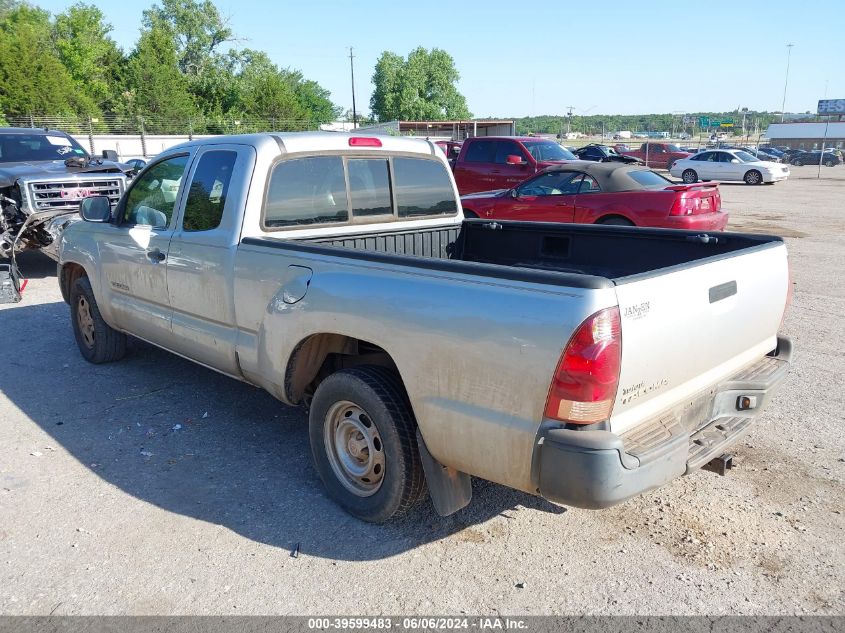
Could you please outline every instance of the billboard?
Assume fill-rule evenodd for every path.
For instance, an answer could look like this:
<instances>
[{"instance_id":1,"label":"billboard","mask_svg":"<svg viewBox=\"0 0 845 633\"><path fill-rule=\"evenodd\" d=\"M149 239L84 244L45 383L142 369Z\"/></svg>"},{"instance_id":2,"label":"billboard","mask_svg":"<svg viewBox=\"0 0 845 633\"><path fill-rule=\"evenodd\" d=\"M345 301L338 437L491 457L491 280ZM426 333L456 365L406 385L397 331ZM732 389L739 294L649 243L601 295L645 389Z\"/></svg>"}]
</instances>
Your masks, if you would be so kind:
<instances>
[{"instance_id":1,"label":"billboard","mask_svg":"<svg viewBox=\"0 0 845 633\"><path fill-rule=\"evenodd\" d=\"M818 105L818 115L845 115L845 99L830 99L828 100L819 100Z\"/></svg>"}]
</instances>

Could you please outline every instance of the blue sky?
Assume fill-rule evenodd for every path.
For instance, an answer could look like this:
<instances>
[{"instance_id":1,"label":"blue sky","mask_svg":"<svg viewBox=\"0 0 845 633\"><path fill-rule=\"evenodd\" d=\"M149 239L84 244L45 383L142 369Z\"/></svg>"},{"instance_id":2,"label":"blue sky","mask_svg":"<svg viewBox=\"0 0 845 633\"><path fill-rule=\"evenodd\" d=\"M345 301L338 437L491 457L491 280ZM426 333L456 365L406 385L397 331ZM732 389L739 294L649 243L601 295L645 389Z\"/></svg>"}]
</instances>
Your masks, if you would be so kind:
<instances>
[{"instance_id":1,"label":"blue sky","mask_svg":"<svg viewBox=\"0 0 845 633\"><path fill-rule=\"evenodd\" d=\"M577 114L627 114L682 111L728 111L742 106L754 110L779 110L782 102L788 41L793 44L786 109L792 111L815 110L819 98L845 98L845 0L738 2L716 0L704 3L645 1L564 2L440 1L408 3L377 0L351 3L314 0L293 3L262 0L215 0L240 39L236 46L265 50L278 65L298 69L330 90L334 101L345 108L351 107L348 46L355 46L356 98L359 109L368 109L374 63L384 49L404 55L418 45L443 48L453 56L462 78L459 86L475 116L518 116L564 113L571 104ZM138 36L142 11L153 2L145 0L86 0L100 7L114 28L113 37L125 50L131 49ZM70 1L30 0L53 13L65 10Z\"/></svg>"}]
</instances>

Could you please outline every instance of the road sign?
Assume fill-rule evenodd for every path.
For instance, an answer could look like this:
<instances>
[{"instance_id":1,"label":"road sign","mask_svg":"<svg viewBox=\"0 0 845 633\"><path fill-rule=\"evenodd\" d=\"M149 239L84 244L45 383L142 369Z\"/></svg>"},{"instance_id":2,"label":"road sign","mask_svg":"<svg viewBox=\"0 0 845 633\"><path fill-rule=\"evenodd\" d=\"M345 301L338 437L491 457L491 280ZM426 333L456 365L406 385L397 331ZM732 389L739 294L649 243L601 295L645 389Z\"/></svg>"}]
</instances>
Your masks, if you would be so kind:
<instances>
[{"instance_id":1,"label":"road sign","mask_svg":"<svg viewBox=\"0 0 845 633\"><path fill-rule=\"evenodd\" d=\"M734 123L732 122L722 121L719 126L725 128L734 127Z\"/></svg>"},{"instance_id":2,"label":"road sign","mask_svg":"<svg viewBox=\"0 0 845 633\"><path fill-rule=\"evenodd\" d=\"M710 126L710 119L707 117L702 117L699 117L699 127L705 128Z\"/></svg>"},{"instance_id":3,"label":"road sign","mask_svg":"<svg viewBox=\"0 0 845 633\"><path fill-rule=\"evenodd\" d=\"M845 114L845 99L833 99L829 100L819 100L818 105L818 114L823 115L830 115Z\"/></svg>"}]
</instances>

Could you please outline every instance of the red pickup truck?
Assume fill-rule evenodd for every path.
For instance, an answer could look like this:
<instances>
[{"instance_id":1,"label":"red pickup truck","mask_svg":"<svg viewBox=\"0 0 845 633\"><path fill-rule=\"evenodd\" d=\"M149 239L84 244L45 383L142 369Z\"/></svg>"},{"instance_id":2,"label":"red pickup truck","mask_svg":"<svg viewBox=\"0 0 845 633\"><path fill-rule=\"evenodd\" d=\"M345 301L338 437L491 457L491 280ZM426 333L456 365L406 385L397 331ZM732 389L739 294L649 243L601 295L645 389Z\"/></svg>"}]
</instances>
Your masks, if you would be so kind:
<instances>
[{"instance_id":1,"label":"red pickup truck","mask_svg":"<svg viewBox=\"0 0 845 633\"><path fill-rule=\"evenodd\" d=\"M723 231L728 222L728 214L721 211L721 198L717 183L676 184L643 166L581 161L550 168L511 189L463 195L461 199L465 217L472 218L550 222L560 222L670 228L703 231Z\"/></svg>"},{"instance_id":2,"label":"red pickup truck","mask_svg":"<svg viewBox=\"0 0 845 633\"><path fill-rule=\"evenodd\" d=\"M491 137L473 137L465 140L453 166L456 183L461 194L513 187L547 167L577 160L576 156L555 142L535 137Z\"/></svg>"},{"instance_id":3,"label":"red pickup truck","mask_svg":"<svg viewBox=\"0 0 845 633\"><path fill-rule=\"evenodd\" d=\"M626 145L622 144L618 144L614 147L618 153L640 159L646 166L657 168L669 169L675 161L683 158L687 158L693 154L683 151L676 145L668 143L658 142L643 143L639 150L632 150Z\"/></svg>"}]
</instances>

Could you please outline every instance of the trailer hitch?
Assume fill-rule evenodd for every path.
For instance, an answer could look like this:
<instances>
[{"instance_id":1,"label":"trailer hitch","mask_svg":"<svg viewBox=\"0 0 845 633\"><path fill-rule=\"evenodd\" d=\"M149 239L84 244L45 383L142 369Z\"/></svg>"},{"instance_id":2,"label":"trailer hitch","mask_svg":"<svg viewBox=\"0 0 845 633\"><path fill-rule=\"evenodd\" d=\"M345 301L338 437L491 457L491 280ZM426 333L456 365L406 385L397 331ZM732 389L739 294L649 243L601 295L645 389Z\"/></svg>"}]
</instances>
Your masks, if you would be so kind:
<instances>
[{"instance_id":1,"label":"trailer hitch","mask_svg":"<svg viewBox=\"0 0 845 633\"><path fill-rule=\"evenodd\" d=\"M728 470L733 469L733 460L734 456L727 453L711 460L701 468L703 469L714 472L722 476L726 475Z\"/></svg>"}]
</instances>

